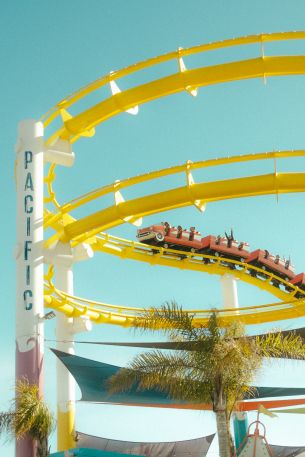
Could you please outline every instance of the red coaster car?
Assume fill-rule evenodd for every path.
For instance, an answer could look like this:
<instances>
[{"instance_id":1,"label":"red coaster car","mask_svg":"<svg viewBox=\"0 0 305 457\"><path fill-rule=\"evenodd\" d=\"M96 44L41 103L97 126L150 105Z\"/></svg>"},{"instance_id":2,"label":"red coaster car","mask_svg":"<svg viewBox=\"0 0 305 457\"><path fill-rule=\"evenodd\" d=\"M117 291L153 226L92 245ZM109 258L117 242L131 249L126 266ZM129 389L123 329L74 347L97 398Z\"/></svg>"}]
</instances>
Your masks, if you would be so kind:
<instances>
[{"instance_id":1,"label":"red coaster car","mask_svg":"<svg viewBox=\"0 0 305 457\"><path fill-rule=\"evenodd\" d=\"M301 289L305 291L305 274L303 273L301 273L297 275L292 279L291 278L290 283L293 284ZM297 292L295 296L297 298L299 298L303 296L300 292Z\"/></svg>"},{"instance_id":2,"label":"red coaster car","mask_svg":"<svg viewBox=\"0 0 305 457\"><path fill-rule=\"evenodd\" d=\"M194 252L198 251L202 247L201 240L201 234L192 227L188 230L183 230L181 226L171 227L169 223L165 222L158 225L153 225L149 227L137 230L137 237L141 243L142 242L152 245L159 245L165 248L170 248Z\"/></svg>"},{"instance_id":3,"label":"red coaster car","mask_svg":"<svg viewBox=\"0 0 305 457\"><path fill-rule=\"evenodd\" d=\"M239 242L234 239L233 232L231 231L230 235L226 234L226 237L217 237L210 235L202 239L200 232L196 231L194 226L187 230L183 230L181 226L175 227L171 227L167 221L158 225L153 225L149 227L141 229L137 231L137 238L142 242L152 245L159 245L165 248L171 248L186 251L196 252L236 259L240 261L243 261L249 257L248 243L243 242ZM205 258L204 260L208 262Z\"/></svg>"},{"instance_id":4,"label":"red coaster car","mask_svg":"<svg viewBox=\"0 0 305 457\"><path fill-rule=\"evenodd\" d=\"M305 291L305 272L295 276L294 268L290 261L283 259L278 255L274 256L266 250L257 249L249 254L249 244L245 242L239 242L234 239L232 229L229 235L225 232L225 237L209 235L203 238L199 232L193 226L188 230L182 228L181 226L173 227L167 222L162 222L159 224L137 230L137 237L139 241L153 246L163 246L165 249L170 248L182 251L198 252L198 253L221 257L223 258L222 263L230 268L236 268L233 262L227 262L226 259L231 259L250 264L277 276L296 285ZM260 276L265 278L267 275L250 268L249 271L252 276ZM272 278L272 284L280 288L280 282L277 278ZM203 262L208 263L213 263L214 259L203 258ZM287 291L291 290L288 284L285 287ZM159 251L152 249L153 254ZM186 258L185 254L179 257Z\"/></svg>"},{"instance_id":5,"label":"red coaster car","mask_svg":"<svg viewBox=\"0 0 305 457\"><path fill-rule=\"evenodd\" d=\"M231 235L224 237L210 235L206 237L201 240L202 246L200 252L203 253L218 256L231 258L235 259L239 261L243 261L249 257L249 247L248 243L243 242L239 242L234 239L232 231Z\"/></svg>"},{"instance_id":6,"label":"red coaster car","mask_svg":"<svg viewBox=\"0 0 305 457\"><path fill-rule=\"evenodd\" d=\"M288 281L292 279L295 275L293 266L289 260L281 259L279 255L275 256L271 254L266 250L261 250L259 249L252 252L246 261L248 263L256 266L271 273L274 273L278 276Z\"/></svg>"}]
</instances>

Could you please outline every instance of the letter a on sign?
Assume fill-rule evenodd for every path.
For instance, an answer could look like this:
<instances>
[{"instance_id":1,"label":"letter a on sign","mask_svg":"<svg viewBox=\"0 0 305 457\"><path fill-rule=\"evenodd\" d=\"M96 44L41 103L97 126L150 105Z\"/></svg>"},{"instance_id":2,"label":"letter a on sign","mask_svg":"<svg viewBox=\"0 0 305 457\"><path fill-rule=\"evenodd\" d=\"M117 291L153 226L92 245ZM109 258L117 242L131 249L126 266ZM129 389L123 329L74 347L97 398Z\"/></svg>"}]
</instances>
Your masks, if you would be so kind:
<instances>
[{"instance_id":1,"label":"letter a on sign","mask_svg":"<svg viewBox=\"0 0 305 457\"><path fill-rule=\"evenodd\" d=\"M32 176L30 172L28 172L27 175L26 179L25 186L24 190L31 189L33 192L34 190L33 182L32 180Z\"/></svg>"}]
</instances>

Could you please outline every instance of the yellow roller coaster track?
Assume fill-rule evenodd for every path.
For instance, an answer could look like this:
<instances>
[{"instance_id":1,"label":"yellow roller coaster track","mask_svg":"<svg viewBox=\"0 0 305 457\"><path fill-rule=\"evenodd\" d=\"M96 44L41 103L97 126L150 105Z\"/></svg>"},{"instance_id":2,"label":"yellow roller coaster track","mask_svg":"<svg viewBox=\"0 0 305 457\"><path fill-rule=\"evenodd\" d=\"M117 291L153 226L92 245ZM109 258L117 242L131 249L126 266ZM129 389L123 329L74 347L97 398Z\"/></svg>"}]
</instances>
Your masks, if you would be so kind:
<instances>
[{"instance_id":1,"label":"yellow roller coaster track","mask_svg":"<svg viewBox=\"0 0 305 457\"><path fill-rule=\"evenodd\" d=\"M143 216L194 204L201 211L206 203L220 200L263 195L305 191L305 173L276 173L201 183L195 183L192 174L193 170L209 167L256 160L277 159L288 157L305 156L305 150L271 152L216 159L194 163L190 161L182 165L149 173L113 183L88 193L63 205L58 204L53 187L55 165L51 166L45 180L48 190L47 203L53 203L56 212L45 210L45 228L52 228L56 232L44 242L47 249L57 241L71 242L72 246L84 242L90 243L94 250L110 253L122 257L162 265L222 275L228 271L236 277L271 293L283 302L244 308L239 309L239 317L247 324L279 320L305 315L305 293L281 279L258 268L232 260L184 252L154 247L154 253L150 246L111 236L100 232L127 222L138 224ZM58 138L74 142L81 136L92 136L96 125L121 112L153 99L184 90L192 91L200 86L248 78L297 74L305 74L305 56L261 57L254 59L188 70L181 59L186 56L210 50L246 44L305 38L305 32L287 32L287 33L253 36L199 46L156 57L110 74L95 81L59 103L42 118L46 128L60 115L62 119L62 126L48 138L48 144L53 143ZM130 325L143 309L104 304L69 296L56 289L52 282L52 268L47 277L45 296L46 306L53 307L71 316L86 315L95 322ZM66 110L83 98L109 82L143 69L170 60L178 60L179 72L169 76L120 92L72 117ZM170 175L183 172L185 179L184 186L126 201L120 193L123 188ZM109 193L114 193L114 205L77 220L69 213ZM211 311L193 310L197 323L204 323ZM224 323L237 316L235 310L218 310Z\"/></svg>"},{"instance_id":2,"label":"yellow roller coaster track","mask_svg":"<svg viewBox=\"0 0 305 457\"><path fill-rule=\"evenodd\" d=\"M56 106L47 112L41 119L47 128L59 115L62 119L63 126L51 135L48 142L52 142L57 136L75 142L81 135L90 136L94 135L94 127L113 116L136 106L150 101L160 97L191 89L214 84L251 78L274 76L305 74L305 63L304 56L267 56L262 50L262 45L269 42L301 39L305 39L305 31L290 32L255 35L195 46L187 49L181 49L137 63L104 76L82 88L59 102ZM70 117L66 110L102 87L114 81L140 71L170 61L176 62L176 67L179 71L169 76L151 81L145 84L134 87L116 94L76 115ZM213 50L252 44L259 43L261 54L258 58L193 69L188 69L181 65L181 58Z\"/></svg>"}]
</instances>

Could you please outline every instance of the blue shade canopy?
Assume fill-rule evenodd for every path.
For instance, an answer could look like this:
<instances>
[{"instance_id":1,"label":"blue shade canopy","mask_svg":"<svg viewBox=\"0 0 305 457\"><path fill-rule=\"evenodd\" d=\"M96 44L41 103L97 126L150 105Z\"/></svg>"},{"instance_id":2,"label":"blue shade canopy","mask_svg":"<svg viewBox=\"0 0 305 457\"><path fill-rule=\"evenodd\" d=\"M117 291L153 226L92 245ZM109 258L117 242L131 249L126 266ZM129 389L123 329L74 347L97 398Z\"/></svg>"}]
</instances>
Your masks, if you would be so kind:
<instances>
[{"instance_id":1,"label":"blue shade canopy","mask_svg":"<svg viewBox=\"0 0 305 457\"><path fill-rule=\"evenodd\" d=\"M73 355L53 349L52 350L66 367L75 379L78 384L82 394L81 401L95 402L127 404L127 403L148 405L153 404L176 404L178 401L168 399L166 394L152 390L138 391L134 388L127 392L112 394L110 395L107 390L107 380L113 375L119 371L120 367L104 363Z\"/></svg>"},{"instance_id":2,"label":"blue shade canopy","mask_svg":"<svg viewBox=\"0 0 305 457\"><path fill-rule=\"evenodd\" d=\"M168 398L167 394L154 389L139 391L134 387L127 392L111 394L107 392L107 380L113 375L119 371L120 367L100 362L77 356L53 349L51 349L66 367L75 379L78 384L82 394L81 401L123 404L133 404L147 406L154 406L182 404L187 402L175 400ZM279 397L284 396L301 395L305 395L305 388L260 387L256 387L256 392L251 398Z\"/></svg>"}]
</instances>

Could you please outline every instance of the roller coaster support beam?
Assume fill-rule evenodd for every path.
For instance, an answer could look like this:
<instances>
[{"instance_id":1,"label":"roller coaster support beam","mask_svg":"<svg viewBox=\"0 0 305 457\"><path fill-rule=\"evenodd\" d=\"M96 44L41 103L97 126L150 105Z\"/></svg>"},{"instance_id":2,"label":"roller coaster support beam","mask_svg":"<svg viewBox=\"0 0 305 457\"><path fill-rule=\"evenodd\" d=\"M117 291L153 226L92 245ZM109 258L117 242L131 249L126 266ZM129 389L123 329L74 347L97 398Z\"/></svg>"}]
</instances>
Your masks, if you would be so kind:
<instances>
[{"instance_id":1,"label":"roller coaster support beam","mask_svg":"<svg viewBox=\"0 0 305 457\"><path fill-rule=\"evenodd\" d=\"M75 382L72 376L59 360L57 362L57 446L59 451L63 451L75 447ZM72 250L69 244L58 243L49 255L49 259L56 267L56 286L63 292L73 296L73 272L72 267L74 262L92 257L93 253L87 245L80 245L77 249ZM57 312L57 324L56 329L57 349L71 354L75 353L73 338L76 333L90 331L92 327L92 325L88 318L68 318L60 312Z\"/></svg>"},{"instance_id":2,"label":"roller coaster support beam","mask_svg":"<svg viewBox=\"0 0 305 457\"><path fill-rule=\"evenodd\" d=\"M16 269L17 278L16 291L16 380L27 379L29 383L38 385L42 395L43 371L43 356L44 326L42 317L44 309L43 288L43 256L42 252L43 234L43 137L44 131L43 124L34 120L24 120L19 125L16 149L17 222ZM16 442L16 457L32 457L36 455L34 443L28 437Z\"/></svg>"},{"instance_id":3,"label":"roller coaster support beam","mask_svg":"<svg viewBox=\"0 0 305 457\"><path fill-rule=\"evenodd\" d=\"M230 309L234 308L238 308L239 304L238 303L237 280L236 279L233 275L229 274L225 274L220 278L221 283L223 300L223 304L224 308Z\"/></svg>"},{"instance_id":4,"label":"roller coaster support beam","mask_svg":"<svg viewBox=\"0 0 305 457\"><path fill-rule=\"evenodd\" d=\"M74 438L75 430L75 382L72 376L58 359L56 363L57 387L57 446L59 451L65 450L76 447ZM56 285L64 292L73 295L73 272L72 270L73 258L70 253L70 245L61 245L61 251L58 256L53 260L56 267ZM57 344L57 349L71 354L75 354L73 339L71 332L71 328L73 325L73 318L68 318L60 312L57 312L56 334Z\"/></svg>"},{"instance_id":5,"label":"roller coaster support beam","mask_svg":"<svg viewBox=\"0 0 305 457\"><path fill-rule=\"evenodd\" d=\"M238 300L237 281L235 277L229 274L226 274L221 277L221 282L223 297L223 304L224 308L230 309L234 308L238 309L239 305ZM243 441L247 433L248 427L248 417L246 412L236 412L232 414L234 429L234 434L236 449L238 449L240 445ZM238 311L235 312L238 313Z\"/></svg>"}]
</instances>

